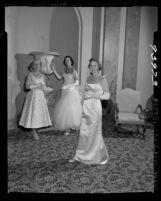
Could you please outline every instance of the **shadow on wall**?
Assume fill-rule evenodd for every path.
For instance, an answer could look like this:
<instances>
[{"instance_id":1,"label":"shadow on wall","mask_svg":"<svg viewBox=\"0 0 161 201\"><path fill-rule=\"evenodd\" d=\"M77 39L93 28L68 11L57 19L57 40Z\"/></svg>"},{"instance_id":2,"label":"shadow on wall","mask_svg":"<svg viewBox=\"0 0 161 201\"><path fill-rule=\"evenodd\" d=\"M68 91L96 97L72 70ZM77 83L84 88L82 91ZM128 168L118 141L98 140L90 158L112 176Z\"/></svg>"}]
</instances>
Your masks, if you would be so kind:
<instances>
[{"instance_id":1,"label":"shadow on wall","mask_svg":"<svg viewBox=\"0 0 161 201\"><path fill-rule=\"evenodd\" d=\"M27 76L29 71L28 72L28 67L31 61L32 61L32 57L26 54L16 54L15 56L17 63L17 78L20 84L19 83L20 89L20 91L17 96L15 101L16 107L16 114L17 120L18 122L21 113L24 102L26 95L27 91L28 92L26 88L25 89L25 84Z\"/></svg>"}]
</instances>

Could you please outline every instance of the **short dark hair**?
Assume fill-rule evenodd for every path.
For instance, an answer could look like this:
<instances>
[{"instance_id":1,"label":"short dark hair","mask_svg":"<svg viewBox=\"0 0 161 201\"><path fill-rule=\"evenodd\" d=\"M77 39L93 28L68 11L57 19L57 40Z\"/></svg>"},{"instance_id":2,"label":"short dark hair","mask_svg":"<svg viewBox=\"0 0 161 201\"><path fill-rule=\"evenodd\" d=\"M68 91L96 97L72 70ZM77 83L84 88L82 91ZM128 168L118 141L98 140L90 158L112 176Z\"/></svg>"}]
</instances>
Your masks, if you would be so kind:
<instances>
[{"instance_id":1,"label":"short dark hair","mask_svg":"<svg viewBox=\"0 0 161 201\"><path fill-rule=\"evenodd\" d=\"M74 61L71 56L65 56L64 60L63 61L64 66L65 64L65 59L68 58L71 60L71 65L73 66L74 65Z\"/></svg>"},{"instance_id":2,"label":"short dark hair","mask_svg":"<svg viewBox=\"0 0 161 201\"><path fill-rule=\"evenodd\" d=\"M31 72L33 72L35 68L33 60L28 66L28 70Z\"/></svg>"},{"instance_id":3,"label":"short dark hair","mask_svg":"<svg viewBox=\"0 0 161 201\"><path fill-rule=\"evenodd\" d=\"M101 64L97 59L93 58L92 57L89 61L88 69L89 67L90 69L90 63L93 61L97 63L98 65L99 72L102 68L102 65Z\"/></svg>"}]
</instances>

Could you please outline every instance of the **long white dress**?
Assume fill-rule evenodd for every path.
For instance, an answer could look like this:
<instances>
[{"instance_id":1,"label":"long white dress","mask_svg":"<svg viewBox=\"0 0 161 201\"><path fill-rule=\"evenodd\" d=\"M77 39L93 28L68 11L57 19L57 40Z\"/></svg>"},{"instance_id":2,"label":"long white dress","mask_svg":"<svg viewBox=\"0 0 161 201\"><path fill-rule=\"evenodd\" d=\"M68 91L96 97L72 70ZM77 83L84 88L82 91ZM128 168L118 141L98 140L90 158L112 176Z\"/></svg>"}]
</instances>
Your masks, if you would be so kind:
<instances>
[{"instance_id":1,"label":"long white dress","mask_svg":"<svg viewBox=\"0 0 161 201\"><path fill-rule=\"evenodd\" d=\"M78 145L74 159L80 162L87 164L104 164L108 161L109 157L103 138L102 133L102 108L100 100L95 98L89 98L91 99L84 100L83 107L83 111L81 124L80 129L80 133ZM85 93L93 93L99 95L101 95L103 92L102 86L98 83L96 84L87 84L85 91Z\"/></svg>"},{"instance_id":2,"label":"long white dress","mask_svg":"<svg viewBox=\"0 0 161 201\"><path fill-rule=\"evenodd\" d=\"M79 130L80 126L81 119L82 113L82 109L80 89L79 82L77 81L74 82L73 74L71 73L70 73L62 75L64 76L64 84L61 89L61 96L57 103L55 105L53 112L53 124L55 129L58 130L64 131L71 128L75 128L75 129Z\"/></svg>"},{"instance_id":3,"label":"long white dress","mask_svg":"<svg viewBox=\"0 0 161 201\"><path fill-rule=\"evenodd\" d=\"M41 83L45 86L43 87L47 86L45 84L44 78L43 76L39 78L34 76L31 72L30 74L31 78L30 88L32 89L27 93L26 97L22 112L19 124L20 125L26 128L38 128L45 127L53 125L52 124L49 113L47 103L43 90L36 88L32 88L32 86L36 86L37 84Z\"/></svg>"}]
</instances>

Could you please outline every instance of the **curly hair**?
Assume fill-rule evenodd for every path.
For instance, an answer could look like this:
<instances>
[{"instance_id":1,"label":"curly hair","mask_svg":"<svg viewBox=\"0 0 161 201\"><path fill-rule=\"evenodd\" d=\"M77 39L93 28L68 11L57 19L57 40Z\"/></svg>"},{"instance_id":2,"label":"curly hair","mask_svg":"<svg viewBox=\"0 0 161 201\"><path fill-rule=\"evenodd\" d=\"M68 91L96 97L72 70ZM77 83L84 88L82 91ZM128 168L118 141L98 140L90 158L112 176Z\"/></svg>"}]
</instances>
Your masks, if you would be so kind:
<instances>
[{"instance_id":1,"label":"curly hair","mask_svg":"<svg viewBox=\"0 0 161 201\"><path fill-rule=\"evenodd\" d=\"M102 65L101 64L97 59L93 58L92 57L89 61L88 69L89 67L90 69L90 63L94 61L95 62L98 64L98 70L100 71L102 69Z\"/></svg>"}]
</instances>

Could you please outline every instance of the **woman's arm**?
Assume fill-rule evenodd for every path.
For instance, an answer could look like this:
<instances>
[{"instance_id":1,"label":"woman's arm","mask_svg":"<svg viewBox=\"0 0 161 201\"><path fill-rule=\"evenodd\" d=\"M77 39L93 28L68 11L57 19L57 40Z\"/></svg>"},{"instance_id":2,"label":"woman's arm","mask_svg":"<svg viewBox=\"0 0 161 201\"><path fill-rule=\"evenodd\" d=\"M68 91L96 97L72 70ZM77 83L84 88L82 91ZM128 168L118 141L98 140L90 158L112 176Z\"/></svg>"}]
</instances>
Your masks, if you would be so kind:
<instances>
[{"instance_id":1,"label":"woman's arm","mask_svg":"<svg viewBox=\"0 0 161 201\"><path fill-rule=\"evenodd\" d=\"M109 89L107 81L106 76L103 76L101 82L100 83L102 87L103 93L100 97L99 95L97 96L96 94L96 98L97 98L101 100L108 100L110 97Z\"/></svg>"},{"instance_id":2,"label":"woman's arm","mask_svg":"<svg viewBox=\"0 0 161 201\"><path fill-rule=\"evenodd\" d=\"M53 72L55 75L57 79L61 80L63 77L59 75L57 71L55 69L54 65L52 65Z\"/></svg>"},{"instance_id":3,"label":"woman's arm","mask_svg":"<svg viewBox=\"0 0 161 201\"><path fill-rule=\"evenodd\" d=\"M95 98L102 100L109 100L110 96L110 93L108 92L103 92L103 94L101 95L96 95Z\"/></svg>"},{"instance_id":4,"label":"woman's arm","mask_svg":"<svg viewBox=\"0 0 161 201\"><path fill-rule=\"evenodd\" d=\"M94 94L94 96L93 94L94 98L102 100L109 100L110 96L109 89L107 81L106 76L102 76L102 80L101 78L100 83L103 91L102 95Z\"/></svg>"},{"instance_id":5,"label":"woman's arm","mask_svg":"<svg viewBox=\"0 0 161 201\"><path fill-rule=\"evenodd\" d=\"M79 77L77 72L74 68L73 77L74 75L74 80L79 80Z\"/></svg>"}]
</instances>

